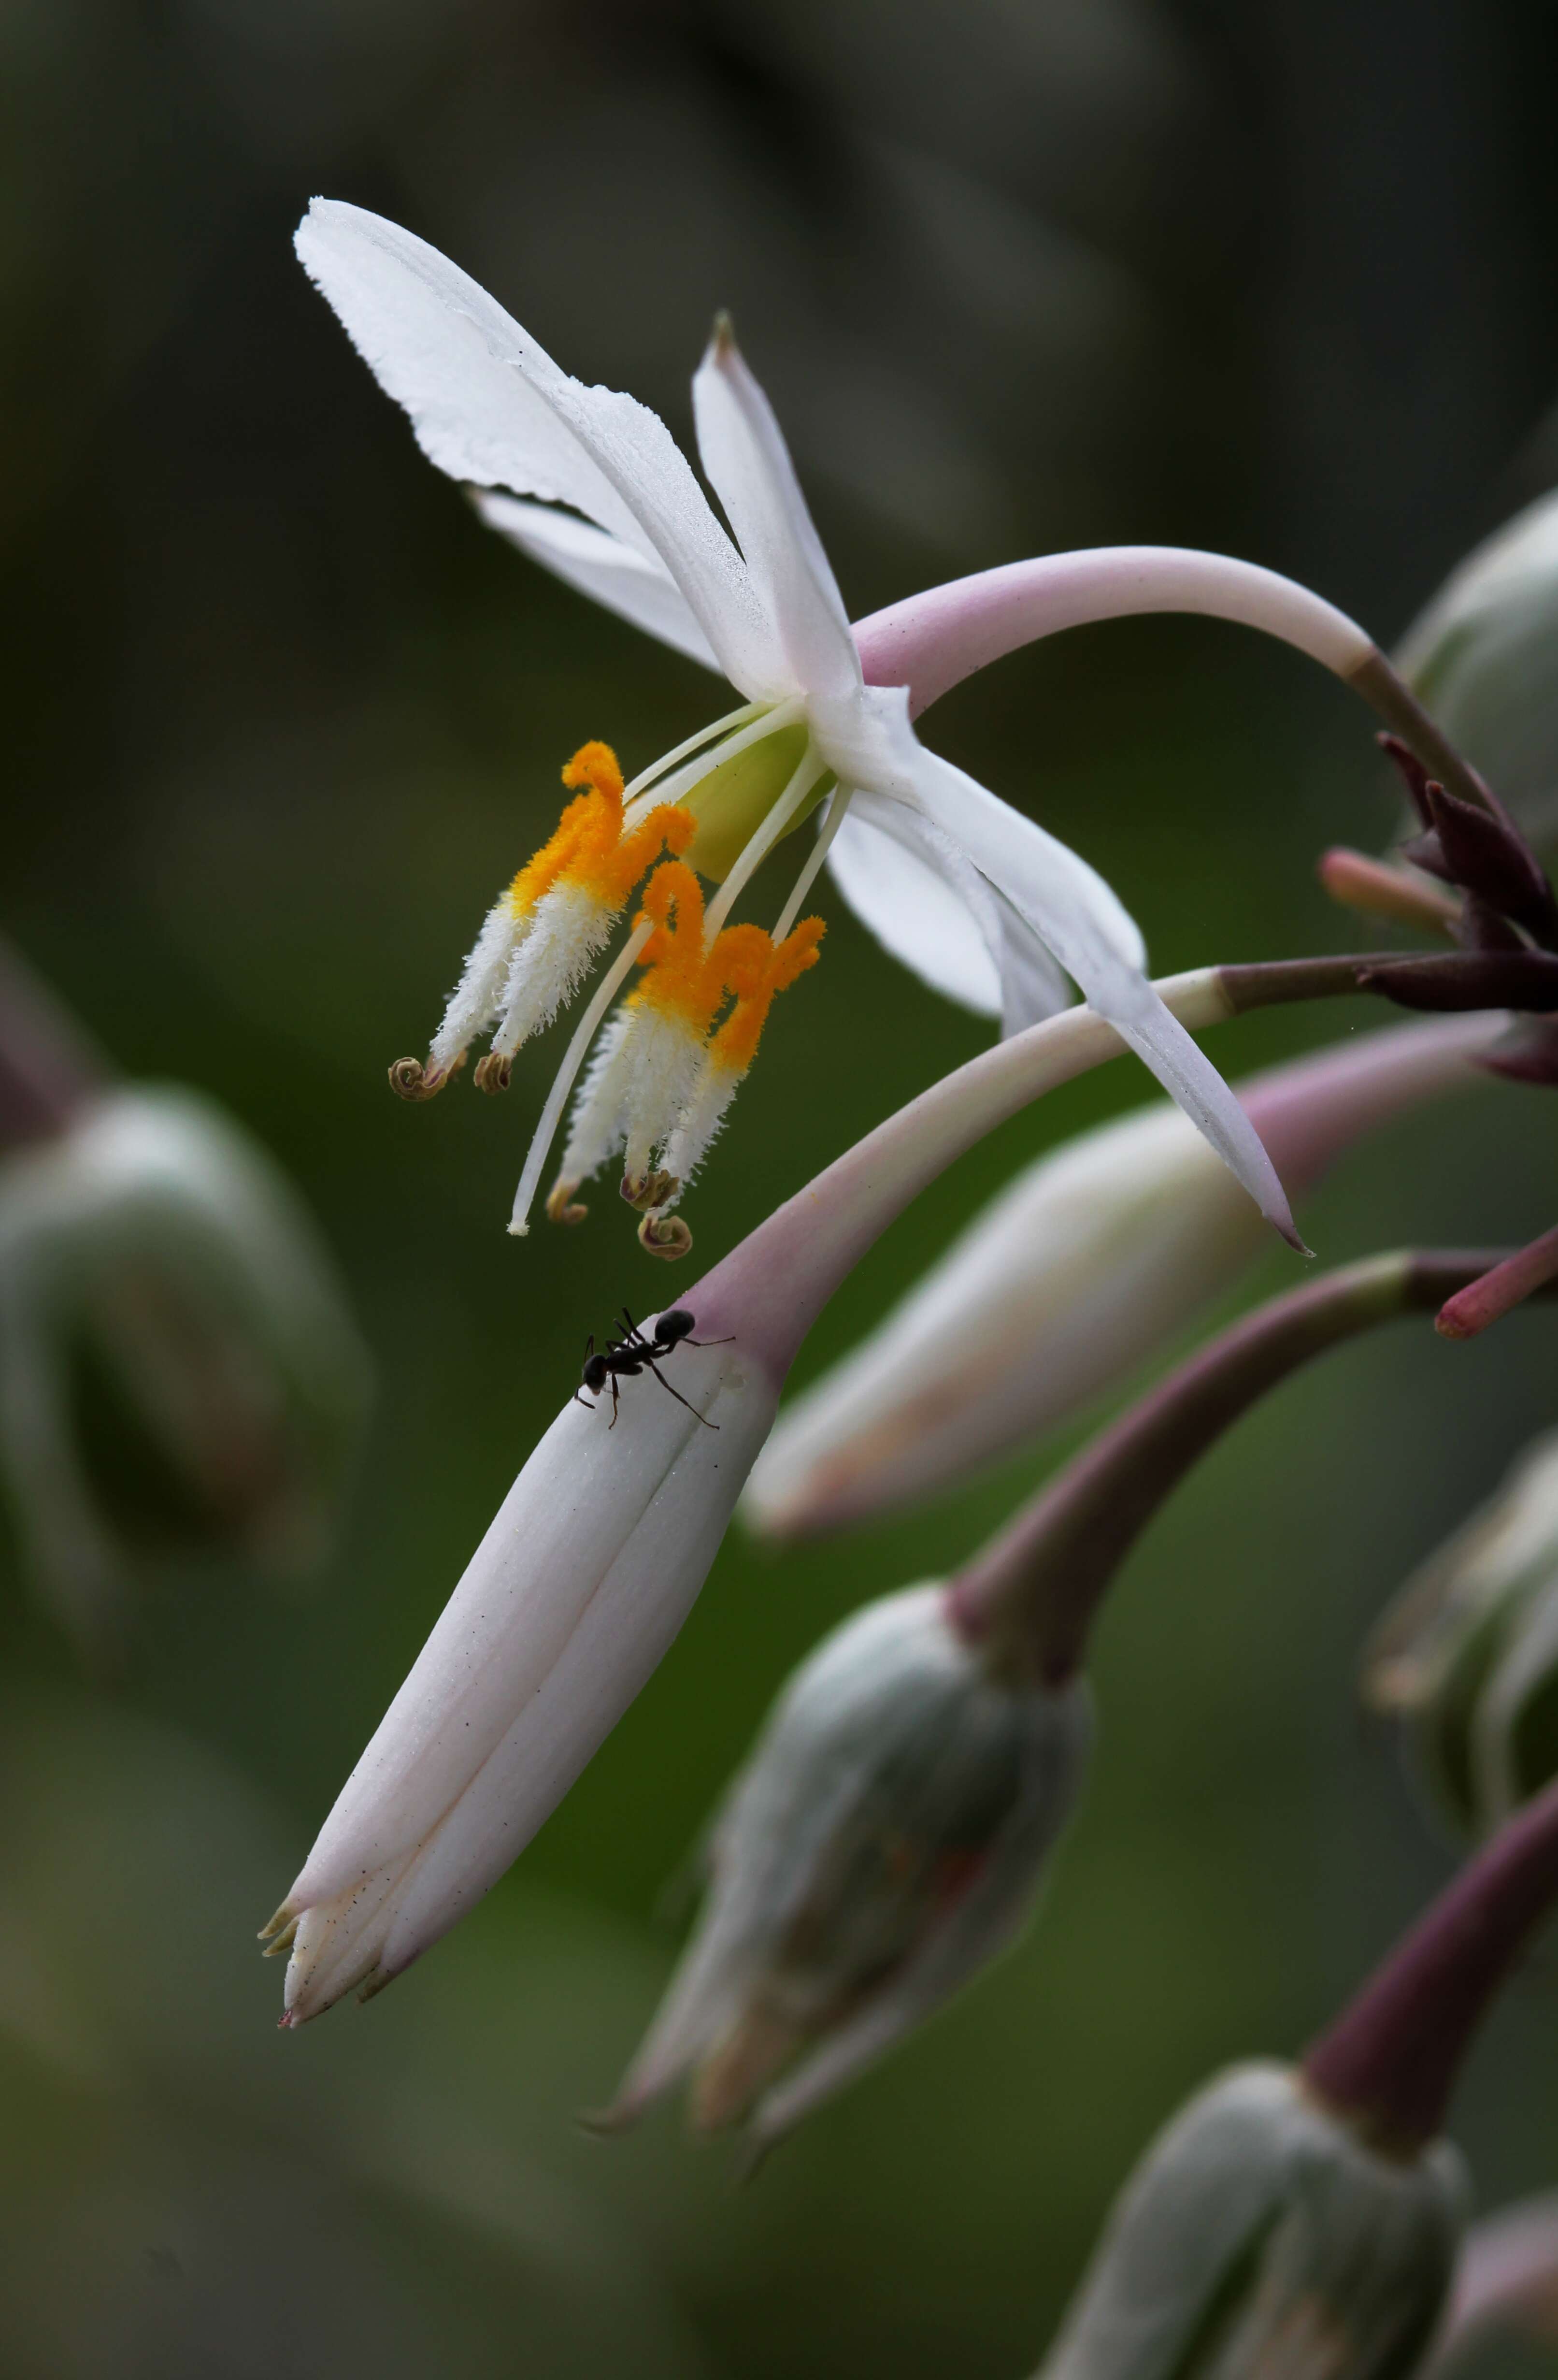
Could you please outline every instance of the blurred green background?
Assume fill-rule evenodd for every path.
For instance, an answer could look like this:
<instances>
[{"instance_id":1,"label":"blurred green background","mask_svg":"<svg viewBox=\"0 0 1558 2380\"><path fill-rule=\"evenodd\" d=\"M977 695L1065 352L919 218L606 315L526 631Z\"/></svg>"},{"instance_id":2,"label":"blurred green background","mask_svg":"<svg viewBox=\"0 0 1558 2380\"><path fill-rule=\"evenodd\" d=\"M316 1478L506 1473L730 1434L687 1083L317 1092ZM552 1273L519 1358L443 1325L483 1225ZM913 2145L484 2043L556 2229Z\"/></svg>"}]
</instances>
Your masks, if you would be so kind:
<instances>
[{"instance_id":1,"label":"blurred green background","mask_svg":"<svg viewBox=\"0 0 1558 2380\"><path fill-rule=\"evenodd\" d=\"M582 1232L505 1239L512 1182L557 1047L527 1050L506 1099L395 1103L383 1067L424 1041L487 901L555 818L560 762L598 735L635 769L722 707L717 688L502 548L426 463L291 258L290 230L315 190L383 211L455 257L581 376L632 389L689 434L688 379L716 305L729 306L784 422L851 610L1046 546L1128 540L1220 545L1300 575L1390 638L1472 539L1558 474L1558 157L1551 140L1558 17L1538 0L5 0L0 504L7 629L0 657L13 765L5 923L132 1073L205 1086L266 1139L311 1199L350 1278L383 1384L348 1543L329 1576L290 1603L219 1567L168 1575L147 1596L126 1674L90 1689L9 1565L0 1620L0 2371L6 2380L313 2380L313 2374L1018 2375L1036 2362L1110 2196L1153 2126L1216 2063L1298 2047L1453 1860L1350 1694L1355 1648L1387 1592L1553 1414L1552 1318L1524 1315L1468 1349L1404 1325L1290 1385L1208 1462L1130 1561L1100 1648L1101 1759L1038 1927L996 1974L813 2123L744 2191L667 2117L609 2146L572 2127L610 2091L675 1950L655 1906L780 1678L855 1601L955 1561L1056 1459L1051 1446L909 1524L775 1559L732 1536L675 1654L517 1868L455 1935L370 2009L279 2036L279 1976L252 1944L524 1455L573 1382L586 1331L666 1290L605 1199ZM928 738L1089 854L1138 912L1159 967L1350 945L1311 876L1324 842L1383 843L1396 811L1360 710L1298 658L1204 622L1085 631L1003 663L931 714ZM825 964L784 1002L691 1217L707 1261L834 1152L985 1036L882 958L833 900ZM1554 1105L1492 1083L1347 1160L1305 1220L1327 1261L1403 1239L1496 1240L1551 1222ZM813 1334L799 1378L832 1360L1024 1158L1144 1093L1123 1065L1066 1089L960 1166L887 1238ZM1456 2111L1485 2205L1558 2178L1552 1983L1539 1966L1499 2011ZM1379 1019L1346 1005L1251 1018L1213 1045L1230 1071ZM1294 1278L1274 1247L1255 1289Z\"/></svg>"}]
</instances>

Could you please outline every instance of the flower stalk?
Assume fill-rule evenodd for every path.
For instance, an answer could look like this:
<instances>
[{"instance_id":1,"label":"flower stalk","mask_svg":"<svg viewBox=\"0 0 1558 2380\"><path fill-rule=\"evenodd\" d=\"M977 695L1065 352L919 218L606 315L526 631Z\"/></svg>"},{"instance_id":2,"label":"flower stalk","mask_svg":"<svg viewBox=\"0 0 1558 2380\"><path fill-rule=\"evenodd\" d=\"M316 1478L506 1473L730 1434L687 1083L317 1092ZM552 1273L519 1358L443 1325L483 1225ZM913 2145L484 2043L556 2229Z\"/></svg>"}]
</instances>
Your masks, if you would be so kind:
<instances>
[{"instance_id":1,"label":"flower stalk","mask_svg":"<svg viewBox=\"0 0 1558 2380\"><path fill-rule=\"evenodd\" d=\"M1506 1825L1457 1875L1398 1946L1392 1950L1340 2017L1306 2053L1301 2069L1310 2088L1327 2106L1347 2116L1390 2154L1410 2155L1440 2131L1460 2066L1490 2002L1523 1954L1558 1892L1558 1785L1556 1780Z\"/></svg>"},{"instance_id":2,"label":"flower stalk","mask_svg":"<svg viewBox=\"0 0 1558 2380\"><path fill-rule=\"evenodd\" d=\"M1274 636L1320 662L1357 691L1384 725L1406 742L1431 775L1465 799L1485 807L1485 788L1390 661L1360 626L1321 597L1272 571L1232 557L1193 550L1147 546L1121 546L1037 557L1004 565L916 594L858 623L854 632L868 683L909 686L911 715L917 715L966 676L1033 641L1076 625L1153 613L1178 613L1216 617Z\"/></svg>"},{"instance_id":3,"label":"flower stalk","mask_svg":"<svg viewBox=\"0 0 1558 2380\"><path fill-rule=\"evenodd\" d=\"M1103 1433L1035 1497L954 1582L948 1594L957 1622L972 1641L994 1639L1012 1664L1054 1687L1080 1669L1100 1602L1126 1554L1163 1502L1209 1447L1264 1393L1321 1353L1383 1322L1439 1306L1448 1295L1485 1273L1497 1259L1494 1254L1407 1250L1368 1257L1271 1301L1227 1329Z\"/></svg>"}]
</instances>

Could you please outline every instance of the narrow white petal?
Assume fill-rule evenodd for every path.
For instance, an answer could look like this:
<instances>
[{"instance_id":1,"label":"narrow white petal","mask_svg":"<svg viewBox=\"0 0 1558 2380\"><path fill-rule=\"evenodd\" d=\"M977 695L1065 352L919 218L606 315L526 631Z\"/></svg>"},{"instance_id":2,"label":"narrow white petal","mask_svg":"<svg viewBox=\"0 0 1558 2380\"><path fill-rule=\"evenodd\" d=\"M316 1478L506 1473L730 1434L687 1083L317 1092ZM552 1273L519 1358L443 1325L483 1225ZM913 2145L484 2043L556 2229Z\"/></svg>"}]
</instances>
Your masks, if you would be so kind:
<instances>
[{"instance_id":1,"label":"narrow white petal","mask_svg":"<svg viewBox=\"0 0 1558 2380\"><path fill-rule=\"evenodd\" d=\"M859 799L838 832L827 864L833 879L853 913L890 953L942 995L978 1014L997 1015L1002 1005L998 969L975 912L960 895L946 870L914 856L904 844L873 821Z\"/></svg>"},{"instance_id":2,"label":"narrow white petal","mask_svg":"<svg viewBox=\"0 0 1558 2380\"><path fill-rule=\"evenodd\" d=\"M722 530L687 463L658 418L629 395L576 382L475 282L415 236L363 210L333 200L315 200L296 234L296 253L384 389L404 407L429 458L456 480L568 504L670 574L728 676L750 698L793 691L792 675L742 561Z\"/></svg>"},{"instance_id":3,"label":"narrow white petal","mask_svg":"<svg viewBox=\"0 0 1558 2380\"><path fill-rule=\"evenodd\" d=\"M1110 1022L1190 1118L1284 1236L1300 1245L1285 1193L1262 1143L1228 1086L1145 979L1141 936L1105 880L1065 845L918 742L910 724L904 689L870 689L851 720L839 710L820 733L825 751L846 739L851 747L841 768L864 786L907 802L933 821L1024 917L1081 989L1092 1009Z\"/></svg>"},{"instance_id":4,"label":"narrow white petal","mask_svg":"<svg viewBox=\"0 0 1558 2380\"><path fill-rule=\"evenodd\" d=\"M805 503L781 431L766 395L745 364L727 327L719 328L694 381L694 398L699 449L706 473L719 495L800 684L807 692L843 697L862 684L861 663L839 589Z\"/></svg>"},{"instance_id":5,"label":"narrow white petal","mask_svg":"<svg viewBox=\"0 0 1558 2380\"><path fill-rule=\"evenodd\" d=\"M648 556L611 534L563 511L514 497L476 489L472 498L478 515L489 527L582 593L708 669L722 674L721 664L686 600L658 556Z\"/></svg>"},{"instance_id":6,"label":"narrow white petal","mask_svg":"<svg viewBox=\"0 0 1558 2380\"><path fill-rule=\"evenodd\" d=\"M840 863L837 848L830 864L851 906L890 952L935 988L976 1013L1001 1015L1003 1035L1019 1031L1069 1004L1067 976L1026 921L980 873L951 837L918 810L900 801L866 794L859 795L837 840L847 846Z\"/></svg>"}]
</instances>

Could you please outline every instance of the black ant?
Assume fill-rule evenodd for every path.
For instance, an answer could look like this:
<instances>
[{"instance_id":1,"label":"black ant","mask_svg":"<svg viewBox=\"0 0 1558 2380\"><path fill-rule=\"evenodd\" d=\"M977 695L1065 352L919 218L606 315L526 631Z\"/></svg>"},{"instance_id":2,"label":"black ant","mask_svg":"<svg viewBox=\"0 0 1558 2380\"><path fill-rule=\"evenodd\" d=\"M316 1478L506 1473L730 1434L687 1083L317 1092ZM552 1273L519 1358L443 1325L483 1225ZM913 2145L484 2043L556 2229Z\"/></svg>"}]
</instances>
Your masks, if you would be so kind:
<instances>
[{"instance_id":1,"label":"black ant","mask_svg":"<svg viewBox=\"0 0 1558 2380\"><path fill-rule=\"evenodd\" d=\"M610 1384L613 1410L610 1428L616 1426L619 1402L619 1381L647 1371L705 1427L718 1428L666 1380L657 1365L682 1343L697 1347L731 1343L729 1339L701 1342L690 1336L696 1326L694 1318L687 1309L672 1308L660 1315L656 1322L652 1340L646 1336L624 1305L622 1310L625 1332L609 1342L605 1350L597 1353L593 1332L588 1337L579 1389L574 1390L574 1400L594 1411L581 1391L586 1388L598 1398Z\"/></svg>"}]
</instances>

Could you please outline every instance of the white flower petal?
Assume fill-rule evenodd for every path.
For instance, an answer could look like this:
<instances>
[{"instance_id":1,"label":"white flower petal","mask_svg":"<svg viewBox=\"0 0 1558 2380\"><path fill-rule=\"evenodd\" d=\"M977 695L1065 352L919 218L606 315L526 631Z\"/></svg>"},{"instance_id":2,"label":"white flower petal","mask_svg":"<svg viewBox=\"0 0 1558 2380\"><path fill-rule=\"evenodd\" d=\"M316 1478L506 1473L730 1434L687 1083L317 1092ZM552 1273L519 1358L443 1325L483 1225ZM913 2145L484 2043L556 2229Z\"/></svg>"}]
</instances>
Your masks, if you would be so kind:
<instances>
[{"instance_id":1,"label":"white flower petal","mask_svg":"<svg viewBox=\"0 0 1558 2380\"><path fill-rule=\"evenodd\" d=\"M661 562L571 514L528 501L482 490L473 490L473 501L482 521L569 585L685 656L721 674L721 664L682 592Z\"/></svg>"},{"instance_id":2,"label":"white flower petal","mask_svg":"<svg viewBox=\"0 0 1558 2380\"><path fill-rule=\"evenodd\" d=\"M979 923L941 868L916 858L902 843L863 817L852 804L828 854L827 867L851 909L886 949L941 994L977 1014L998 1014L1001 1003L997 969Z\"/></svg>"},{"instance_id":3,"label":"white flower petal","mask_svg":"<svg viewBox=\"0 0 1558 2380\"><path fill-rule=\"evenodd\" d=\"M809 693L842 698L862 685L862 667L839 590L807 507L772 407L741 356L727 325L719 327L693 383L699 452L707 475L719 495L802 687Z\"/></svg>"},{"instance_id":4,"label":"white flower petal","mask_svg":"<svg viewBox=\"0 0 1558 2380\"><path fill-rule=\"evenodd\" d=\"M935 989L977 1014L1001 1015L1003 1033L1009 1034L1063 1008L1071 999L1067 979L1040 941L941 830L903 802L858 794L829 853L829 866L851 909L888 951Z\"/></svg>"},{"instance_id":5,"label":"white flower petal","mask_svg":"<svg viewBox=\"0 0 1558 2380\"><path fill-rule=\"evenodd\" d=\"M864 787L907 802L933 820L1028 921L1081 989L1091 1007L1114 1026L1244 1184L1268 1219L1295 1245L1301 1246L1281 1184L1258 1135L1218 1072L1146 981L1141 933L1110 889L1076 854L919 742L909 722L905 689L872 689L857 704L832 706L826 721L813 723L821 747L839 773Z\"/></svg>"},{"instance_id":6,"label":"white flower petal","mask_svg":"<svg viewBox=\"0 0 1558 2380\"><path fill-rule=\"evenodd\" d=\"M671 574L731 682L752 698L774 698L793 689L793 678L745 568L661 420L631 396L575 382L475 282L415 236L359 208L317 198L296 232L299 259L386 391L403 406L429 458L455 479L568 504Z\"/></svg>"}]
</instances>

